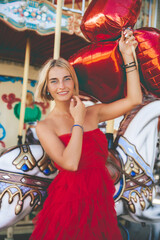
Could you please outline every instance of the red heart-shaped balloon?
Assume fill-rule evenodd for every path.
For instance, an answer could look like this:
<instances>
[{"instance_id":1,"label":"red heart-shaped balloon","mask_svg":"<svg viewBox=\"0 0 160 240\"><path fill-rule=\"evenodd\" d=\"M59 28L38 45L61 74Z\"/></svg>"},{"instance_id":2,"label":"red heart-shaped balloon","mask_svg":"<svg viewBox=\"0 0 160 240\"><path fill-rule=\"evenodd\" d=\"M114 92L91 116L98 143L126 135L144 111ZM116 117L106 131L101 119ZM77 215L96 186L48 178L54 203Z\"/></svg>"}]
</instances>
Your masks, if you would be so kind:
<instances>
[{"instance_id":1,"label":"red heart-shaped balloon","mask_svg":"<svg viewBox=\"0 0 160 240\"><path fill-rule=\"evenodd\" d=\"M118 49L118 41L108 41L104 42L94 43L82 49L71 57L69 61L74 67L76 71L79 81L80 89L81 90L97 98L103 102L111 102L118 99L124 95L124 86L126 77L124 72L121 67L123 63L121 55ZM139 64L139 68L141 73L141 81L146 87L149 91L158 97L160 97L160 32L158 29L150 28L140 28L142 29L135 30L134 34L138 42L138 47L136 51Z\"/></svg>"},{"instance_id":2,"label":"red heart-shaped balloon","mask_svg":"<svg viewBox=\"0 0 160 240\"><path fill-rule=\"evenodd\" d=\"M122 63L122 59L120 54L118 50L118 41L114 42L105 42L92 44L82 49L72 56L69 61L74 67L78 77L80 90L81 90L93 96L103 102L109 102L117 99L123 96L123 80L125 76L123 71L121 67Z\"/></svg>"},{"instance_id":3,"label":"red heart-shaped balloon","mask_svg":"<svg viewBox=\"0 0 160 240\"><path fill-rule=\"evenodd\" d=\"M81 24L81 30L85 37L92 42L98 41L105 40L113 39L119 36L121 32L123 27L127 27L131 26L133 28L137 20L138 16L139 15L142 2L142 0L128 0L124 1L120 0L92 0L83 17Z\"/></svg>"},{"instance_id":4,"label":"red heart-shaped balloon","mask_svg":"<svg viewBox=\"0 0 160 240\"><path fill-rule=\"evenodd\" d=\"M155 95L155 96L160 97L160 30L153 28L144 28L138 29L134 31L134 34L139 44L138 43L137 57L140 64L140 68L142 73L141 76L141 81L143 84L147 89L149 91Z\"/></svg>"}]
</instances>

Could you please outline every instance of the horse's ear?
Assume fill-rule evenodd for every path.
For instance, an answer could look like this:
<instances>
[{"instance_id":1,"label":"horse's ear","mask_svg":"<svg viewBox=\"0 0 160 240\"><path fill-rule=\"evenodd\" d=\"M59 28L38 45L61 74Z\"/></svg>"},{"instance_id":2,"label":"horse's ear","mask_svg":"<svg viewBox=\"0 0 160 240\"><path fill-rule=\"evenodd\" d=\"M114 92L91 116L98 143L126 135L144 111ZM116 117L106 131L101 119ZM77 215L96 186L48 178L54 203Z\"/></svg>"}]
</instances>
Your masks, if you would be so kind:
<instances>
[{"instance_id":1,"label":"horse's ear","mask_svg":"<svg viewBox=\"0 0 160 240\"><path fill-rule=\"evenodd\" d=\"M159 100L159 98L154 95L145 88L144 85L141 84L142 93L143 95L143 99L142 104L145 104L147 102L151 102L155 100Z\"/></svg>"},{"instance_id":2,"label":"horse's ear","mask_svg":"<svg viewBox=\"0 0 160 240\"><path fill-rule=\"evenodd\" d=\"M148 95L149 94L148 90L144 87L145 86L141 84L141 88L143 96L144 95Z\"/></svg>"},{"instance_id":3,"label":"horse's ear","mask_svg":"<svg viewBox=\"0 0 160 240\"><path fill-rule=\"evenodd\" d=\"M7 149L1 149L0 152L0 157L5 153Z\"/></svg>"}]
</instances>

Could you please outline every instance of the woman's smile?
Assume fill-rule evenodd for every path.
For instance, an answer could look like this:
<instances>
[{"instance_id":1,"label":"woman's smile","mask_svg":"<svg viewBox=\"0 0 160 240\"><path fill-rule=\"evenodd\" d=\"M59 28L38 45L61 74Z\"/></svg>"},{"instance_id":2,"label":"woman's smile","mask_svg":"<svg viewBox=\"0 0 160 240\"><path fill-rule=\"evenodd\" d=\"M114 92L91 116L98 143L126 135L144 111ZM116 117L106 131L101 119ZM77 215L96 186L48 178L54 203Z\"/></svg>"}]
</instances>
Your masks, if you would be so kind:
<instances>
[{"instance_id":1,"label":"woman's smile","mask_svg":"<svg viewBox=\"0 0 160 240\"><path fill-rule=\"evenodd\" d=\"M63 96L68 94L70 92L68 91L60 91L62 92L57 92L57 94L62 95L63 95Z\"/></svg>"}]
</instances>

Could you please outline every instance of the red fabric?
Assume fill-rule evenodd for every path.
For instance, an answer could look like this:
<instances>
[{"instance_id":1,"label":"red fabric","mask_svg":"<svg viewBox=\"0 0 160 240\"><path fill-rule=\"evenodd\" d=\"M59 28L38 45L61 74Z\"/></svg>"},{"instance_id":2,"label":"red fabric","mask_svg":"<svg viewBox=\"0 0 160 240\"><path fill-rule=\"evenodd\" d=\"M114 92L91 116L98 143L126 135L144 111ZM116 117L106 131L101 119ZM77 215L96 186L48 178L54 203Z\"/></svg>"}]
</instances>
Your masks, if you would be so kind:
<instances>
[{"instance_id":1,"label":"red fabric","mask_svg":"<svg viewBox=\"0 0 160 240\"><path fill-rule=\"evenodd\" d=\"M106 159L108 154L106 137L98 128L92 131L84 132L82 151L79 167L77 171L68 171L58 167L60 172L48 188L48 197L45 202L41 211L35 219L36 225L31 237L30 240L94 240L117 240L122 239L120 231L117 225L117 220L116 213L114 209L114 201L113 199L114 187L113 183L105 166ZM70 139L70 134L66 134L59 137L66 146Z\"/></svg>"}]
</instances>

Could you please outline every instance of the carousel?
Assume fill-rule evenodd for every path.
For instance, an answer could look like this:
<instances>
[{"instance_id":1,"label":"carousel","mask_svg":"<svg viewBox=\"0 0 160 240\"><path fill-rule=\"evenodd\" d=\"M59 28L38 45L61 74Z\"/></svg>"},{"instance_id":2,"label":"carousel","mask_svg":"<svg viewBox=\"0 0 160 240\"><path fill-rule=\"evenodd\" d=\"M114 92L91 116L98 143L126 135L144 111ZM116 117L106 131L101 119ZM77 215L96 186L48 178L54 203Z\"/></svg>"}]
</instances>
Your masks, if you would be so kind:
<instances>
[{"instance_id":1,"label":"carousel","mask_svg":"<svg viewBox=\"0 0 160 240\"><path fill-rule=\"evenodd\" d=\"M0 163L0 231L7 234L8 239L13 239L14 227L23 225L23 220L27 218L29 233L33 230L31 220L37 209L41 208L46 197L48 185L52 182L58 173L54 164L47 156L39 142L35 132L36 121L44 118L52 106L34 101L34 93L40 67L50 58L64 57L73 65L77 73L80 89L83 94L89 96L94 105L99 101L105 103L114 101L121 98L125 95L125 74L122 69L122 59L118 49L118 41L120 37L121 30L130 26L134 29L134 34L138 43L138 49L133 53L139 70L143 92L143 103L126 116L118 127L118 131L114 134L114 121L107 122L106 134L109 144L109 156L106 162L106 166L109 170L115 185L116 191L114 197L117 216L124 221L151 224L150 234L154 234L155 240L159 238L159 232L158 225L160 220L159 181L160 166L159 161L159 135L160 93L160 30L153 26L152 19L148 19L148 25L138 28L139 20L138 16L142 16L143 1L139 0L122 2L118 0L112 0L72 1L66 1L66 5L60 0L56 2L42 1L27 1L9 0L0 2L0 26L1 32L0 43L0 64L2 68L0 77L2 110L0 110L0 142L1 146ZM128 239L128 230L124 229L124 239ZM154 7L149 5L148 11L153 11Z\"/></svg>"}]
</instances>

